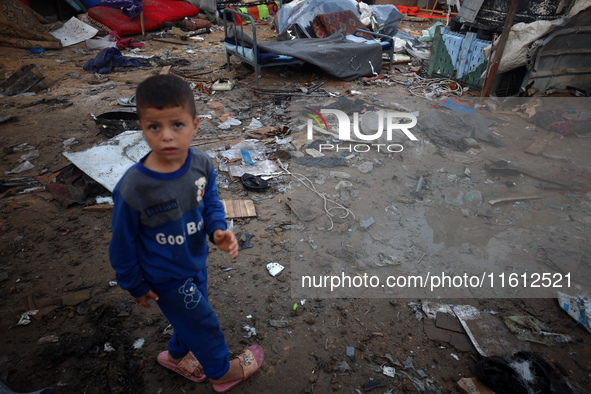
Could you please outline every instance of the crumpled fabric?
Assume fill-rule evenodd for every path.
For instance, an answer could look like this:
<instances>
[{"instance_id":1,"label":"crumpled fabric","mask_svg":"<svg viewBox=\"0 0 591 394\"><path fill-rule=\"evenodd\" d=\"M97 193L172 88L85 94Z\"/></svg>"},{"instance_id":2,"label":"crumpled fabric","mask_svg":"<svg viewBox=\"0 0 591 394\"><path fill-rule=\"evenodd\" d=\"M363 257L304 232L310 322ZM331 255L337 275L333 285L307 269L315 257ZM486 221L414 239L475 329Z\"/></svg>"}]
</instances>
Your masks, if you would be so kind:
<instances>
[{"instance_id":1,"label":"crumpled fabric","mask_svg":"<svg viewBox=\"0 0 591 394\"><path fill-rule=\"evenodd\" d=\"M149 64L149 61L142 59L126 59L122 54L120 50L116 48L108 48L103 50L93 59L89 59L85 65L83 66L84 70L95 73L105 74L111 72L113 67L141 67Z\"/></svg>"},{"instance_id":2,"label":"crumpled fabric","mask_svg":"<svg viewBox=\"0 0 591 394\"><path fill-rule=\"evenodd\" d=\"M122 39L119 35L116 30L112 30L109 34L115 37L117 44L117 48L120 50L125 49L129 47L143 47L145 43L133 43L133 39L132 38L128 38Z\"/></svg>"},{"instance_id":3,"label":"crumpled fabric","mask_svg":"<svg viewBox=\"0 0 591 394\"><path fill-rule=\"evenodd\" d=\"M103 0L100 4L100 6L108 7L113 8L120 8L124 15L128 16L132 20L140 14L143 9L141 0Z\"/></svg>"}]
</instances>

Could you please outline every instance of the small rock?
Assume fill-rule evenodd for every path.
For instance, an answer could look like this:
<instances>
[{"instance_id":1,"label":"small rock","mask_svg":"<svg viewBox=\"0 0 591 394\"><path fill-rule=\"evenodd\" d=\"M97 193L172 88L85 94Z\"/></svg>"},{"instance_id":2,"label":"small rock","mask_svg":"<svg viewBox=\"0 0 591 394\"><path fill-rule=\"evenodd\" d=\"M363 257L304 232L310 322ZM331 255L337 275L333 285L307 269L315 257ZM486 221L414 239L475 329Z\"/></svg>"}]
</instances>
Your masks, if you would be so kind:
<instances>
[{"instance_id":1,"label":"small rock","mask_svg":"<svg viewBox=\"0 0 591 394\"><path fill-rule=\"evenodd\" d=\"M465 143L468 148L479 149L481 148L479 144L475 139L471 138L464 138L463 142Z\"/></svg>"},{"instance_id":2,"label":"small rock","mask_svg":"<svg viewBox=\"0 0 591 394\"><path fill-rule=\"evenodd\" d=\"M346 355L349 357L353 357L355 354L355 348L351 346L347 346L346 349Z\"/></svg>"},{"instance_id":3,"label":"small rock","mask_svg":"<svg viewBox=\"0 0 591 394\"><path fill-rule=\"evenodd\" d=\"M331 171L330 174L331 177L347 179L351 178L351 176L349 173L340 171Z\"/></svg>"},{"instance_id":4,"label":"small rock","mask_svg":"<svg viewBox=\"0 0 591 394\"><path fill-rule=\"evenodd\" d=\"M338 370L342 373L344 373L352 370L352 369L348 364L346 361L342 361L338 366Z\"/></svg>"},{"instance_id":5,"label":"small rock","mask_svg":"<svg viewBox=\"0 0 591 394\"><path fill-rule=\"evenodd\" d=\"M368 173L372 171L373 169L373 163L369 162L364 162L358 166L358 170L362 173Z\"/></svg>"},{"instance_id":6,"label":"small rock","mask_svg":"<svg viewBox=\"0 0 591 394\"><path fill-rule=\"evenodd\" d=\"M316 321L315 318L311 317L307 319L306 322L306 323L310 325L314 325Z\"/></svg>"},{"instance_id":7,"label":"small rock","mask_svg":"<svg viewBox=\"0 0 591 394\"><path fill-rule=\"evenodd\" d=\"M274 320L272 318L269 322L270 325L274 327L281 328L289 326L289 322L285 320Z\"/></svg>"},{"instance_id":8,"label":"small rock","mask_svg":"<svg viewBox=\"0 0 591 394\"><path fill-rule=\"evenodd\" d=\"M463 208L462 210L461 208L461 211L464 217L466 217L470 216L470 213L468 209Z\"/></svg>"}]
</instances>

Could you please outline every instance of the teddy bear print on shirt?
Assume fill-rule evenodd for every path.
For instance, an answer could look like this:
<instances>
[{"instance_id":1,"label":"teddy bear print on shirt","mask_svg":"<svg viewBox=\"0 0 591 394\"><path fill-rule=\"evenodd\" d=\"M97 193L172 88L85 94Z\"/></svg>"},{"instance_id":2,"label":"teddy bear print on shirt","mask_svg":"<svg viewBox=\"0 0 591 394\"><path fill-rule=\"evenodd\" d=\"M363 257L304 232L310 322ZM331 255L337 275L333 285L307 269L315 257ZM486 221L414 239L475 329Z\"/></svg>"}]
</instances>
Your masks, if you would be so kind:
<instances>
[{"instance_id":1,"label":"teddy bear print on shirt","mask_svg":"<svg viewBox=\"0 0 591 394\"><path fill-rule=\"evenodd\" d=\"M205 189L207 182L205 177L202 177L195 181L195 185L197 186L197 202L201 202L203 198L205 191Z\"/></svg>"}]
</instances>

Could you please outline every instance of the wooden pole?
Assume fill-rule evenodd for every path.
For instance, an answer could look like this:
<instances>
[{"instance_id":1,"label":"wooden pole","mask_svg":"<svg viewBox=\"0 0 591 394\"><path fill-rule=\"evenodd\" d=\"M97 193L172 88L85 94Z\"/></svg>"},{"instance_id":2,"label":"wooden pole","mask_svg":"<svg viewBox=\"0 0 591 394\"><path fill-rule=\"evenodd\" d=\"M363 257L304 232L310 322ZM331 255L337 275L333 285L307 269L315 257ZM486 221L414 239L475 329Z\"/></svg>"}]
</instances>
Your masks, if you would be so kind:
<instances>
[{"instance_id":1,"label":"wooden pole","mask_svg":"<svg viewBox=\"0 0 591 394\"><path fill-rule=\"evenodd\" d=\"M486 97L490 96L492 88L499 66L509 34L520 0L512 0L499 41L495 53L492 65L485 81L481 94L482 97Z\"/></svg>"},{"instance_id":2,"label":"wooden pole","mask_svg":"<svg viewBox=\"0 0 591 394\"><path fill-rule=\"evenodd\" d=\"M141 26L142 36L145 36L145 26L144 13L143 8L140 14L140 22Z\"/></svg>"}]
</instances>

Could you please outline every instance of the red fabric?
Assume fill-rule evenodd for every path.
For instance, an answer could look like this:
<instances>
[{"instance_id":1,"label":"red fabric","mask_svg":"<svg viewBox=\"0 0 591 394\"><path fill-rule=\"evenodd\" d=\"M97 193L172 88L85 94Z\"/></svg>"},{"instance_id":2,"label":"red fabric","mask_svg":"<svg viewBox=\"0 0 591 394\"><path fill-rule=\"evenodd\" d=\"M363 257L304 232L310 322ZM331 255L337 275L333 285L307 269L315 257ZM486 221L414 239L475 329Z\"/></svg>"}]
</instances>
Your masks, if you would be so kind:
<instances>
[{"instance_id":1,"label":"red fabric","mask_svg":"<svg viewBox=\"0 0 591 394\"><path fill-rule=\"evenodd\" d=\"M399 5L395 5L399 12L406 15L424 18L435 18L446 19L446 15L436 14L431 15L423 13L420 13L420 7L411 7Z\"/></svg>"},{"instance_id":2,"label":"red fabric","mask_svg":"<svg viewBox=\"0 0 591 394\"><path fill-rule=\"evenodd\" d=\"M326 38L340 30L345 30L347 34L353 34L358 29L366 29L366 28L352 11L348 10L344 11L323 14L319 14L314 17L312 25L313 26L313 30L317 38ZM372 37L365 34L361 34L366 38L370 38Z\"/></svg>"},{"instance_id":3,"label":"red fabric","mask_svg":"<svg viewBox=\"0 0 591 394\"><path fill-rule=\"evenodd\" d=\"M188 2L175 0L142 0L144 14L145 30L148 31L159 28L166 22L172 22L187 17L199 14L199 9ZM112 29L118 32L120 36L141 33L140 16L136 17L132 22L129 17L124 15L120 9L98 6L89 9L88 15L92 18Z\"/></svg>"},{"instance_id":4,"label":"red fabric","mask_svg":"<svg viewBox=\"0 0 591 394\"><path fill-rule=\"evenodd\" d=\"M130 38L122 39L117 32L118 31L112 30L109 34L116 38L117 48L120 50L126 49L128 47L143 47L145 43L133 43L132 38Z\"/></svg>"},{"instance_id":5,"label":"red fabric","mask_svg":"<svg viewBox=\"0 0 591 394\"><path fill-rule=\"evenodd\" d=\"M31 8L27 0L20 0L22 3L30 8Z\"/></svg>"}]
</instances>

